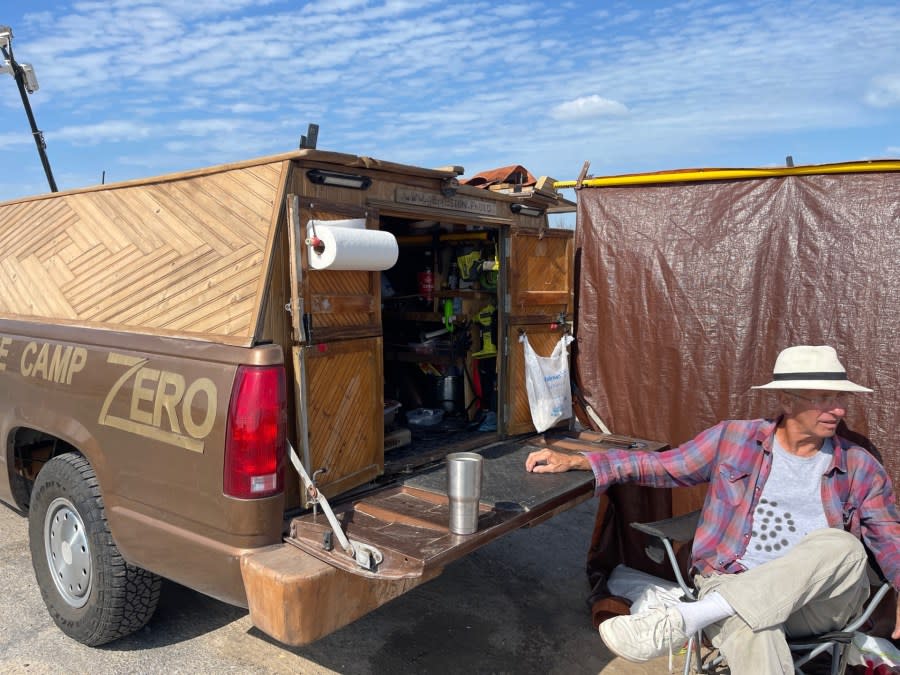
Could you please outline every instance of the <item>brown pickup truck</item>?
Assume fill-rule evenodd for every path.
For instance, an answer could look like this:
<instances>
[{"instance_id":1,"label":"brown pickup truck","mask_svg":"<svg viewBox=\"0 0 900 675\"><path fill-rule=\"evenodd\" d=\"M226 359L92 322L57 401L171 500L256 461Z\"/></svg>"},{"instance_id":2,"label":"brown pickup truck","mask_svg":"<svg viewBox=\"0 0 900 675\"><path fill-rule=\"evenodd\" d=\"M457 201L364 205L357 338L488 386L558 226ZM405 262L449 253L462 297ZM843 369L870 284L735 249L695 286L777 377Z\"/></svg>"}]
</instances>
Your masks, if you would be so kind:
<instances>
[{"instance_id":1,"label":"brown pickup truck","mask_svg":"<svg viewBox=\"0 0 900 675\"><path fill-rule=\"evenodd\" d=\"M610 440L561 428L546 437L535 437L525 392L521 332L545 355L572 325L572 232L547 228L547 211L571 206L543 182L533 187L489 190L458 184L459 169L431 170L314 149L167 176L0 203L0 405L0 500L27 514L35 575L49 611L61 630L87 645L99 645L141 628L153 614L163 577L249 610L254 625L279 640L296 646L319 638L441 572L447 564L511 530L534 523L589 497L591 475L530 476L521 469L529 448L549 442L574 450ZM486 460L478 532L465 536L449 533L444 456L456 450L479 451Z\"/></svg>"}]
</instances>

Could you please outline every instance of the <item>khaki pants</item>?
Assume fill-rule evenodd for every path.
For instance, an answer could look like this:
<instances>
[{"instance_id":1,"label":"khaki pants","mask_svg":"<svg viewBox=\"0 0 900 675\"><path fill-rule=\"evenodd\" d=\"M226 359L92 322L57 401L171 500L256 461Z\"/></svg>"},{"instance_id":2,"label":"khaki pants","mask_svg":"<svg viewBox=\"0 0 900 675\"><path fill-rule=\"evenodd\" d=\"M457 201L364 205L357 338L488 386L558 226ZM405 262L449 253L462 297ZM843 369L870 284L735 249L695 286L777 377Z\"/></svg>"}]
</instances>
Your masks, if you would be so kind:
<instances>
[{"instance_id":1,"label":"khaki pants","mask_svg":"<svg viewBox=\"0 0 900 675\"><path fill-rule=\"evenodd\" d=\"M812 532L782 557L742 573L694 578L700 597L717 590L735 610L736 615L705 628L704 632L725 657L733 675L793 674L793 660L785 638L798 638L840 629L859 614L868 596L867 557L861 542L852 535L841 530L830 528Z\"/></svg>"}]
</instances>

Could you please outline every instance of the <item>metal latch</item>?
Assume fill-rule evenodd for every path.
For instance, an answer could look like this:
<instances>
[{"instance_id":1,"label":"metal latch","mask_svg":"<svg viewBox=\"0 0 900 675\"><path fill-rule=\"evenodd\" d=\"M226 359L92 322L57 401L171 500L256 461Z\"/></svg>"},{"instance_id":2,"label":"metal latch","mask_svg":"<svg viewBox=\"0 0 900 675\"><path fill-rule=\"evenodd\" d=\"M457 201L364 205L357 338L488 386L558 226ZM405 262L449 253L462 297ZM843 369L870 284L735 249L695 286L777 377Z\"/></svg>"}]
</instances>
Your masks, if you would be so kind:
<instances>
[{"instance_id":1,"label":"metal latch","mask_svg":"<svg viewBox=\"0 0 900 675\"><path fill-rule=\"evenodd\" d=\"M308 494L310 502L315 506L321 506L331 528L341 547L347 555L354 559L357 564L364 569L374 572L383 560L383 554L375 547L365 543L352 540L347 537L329 504L326 498L319 491L314 481L309 475L291 444L287 441L290 461L299 473Z\"/></svg>"}]
</instances>

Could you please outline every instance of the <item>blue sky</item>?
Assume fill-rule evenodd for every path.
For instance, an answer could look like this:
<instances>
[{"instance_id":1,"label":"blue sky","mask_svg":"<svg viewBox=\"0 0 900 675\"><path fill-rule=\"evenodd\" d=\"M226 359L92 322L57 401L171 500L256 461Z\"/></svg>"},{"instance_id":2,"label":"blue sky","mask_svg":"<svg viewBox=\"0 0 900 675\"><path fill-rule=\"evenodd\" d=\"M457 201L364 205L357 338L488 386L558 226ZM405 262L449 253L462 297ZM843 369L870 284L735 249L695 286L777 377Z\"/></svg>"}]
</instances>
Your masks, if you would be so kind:
<instances>
[{"instance_id":1,"label":"blue sky","mask_svg":"<svg viewBox=\"0 0 900 675\"><path fill-rule=\"evenodd\" d=\"M837 1L536 2L364 0L82 0L78 1L0 0L0 23L13 27L15 59L34 66L41 88L30 98L60 190L108 182L161 174L293 150L310 122L320 124L319 147L429 167L461 163L469 173L518 162L536 174L574 180L586 159L595 175L704 166L774 166L791 154L797 164L900 157L900 3ZM47 185L13 78L0 75L0 149L4 158L0 199L45 192Z\"/></svg>"}]
</instances>

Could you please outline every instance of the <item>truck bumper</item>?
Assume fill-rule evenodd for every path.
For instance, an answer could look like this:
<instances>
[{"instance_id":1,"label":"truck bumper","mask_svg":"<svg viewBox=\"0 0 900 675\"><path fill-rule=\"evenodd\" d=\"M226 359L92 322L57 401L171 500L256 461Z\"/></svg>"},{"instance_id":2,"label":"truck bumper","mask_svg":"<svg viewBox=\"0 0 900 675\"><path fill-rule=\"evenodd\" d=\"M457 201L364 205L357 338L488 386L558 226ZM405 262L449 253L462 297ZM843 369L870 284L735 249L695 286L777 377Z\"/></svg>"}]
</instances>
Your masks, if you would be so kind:
<instances>
[{"instance_id":1,"label":"truck bumper","mask_svg":"<svg viewBox=\"0 0 900 675\"><path fill-rule=\"evenodd\" d=\"M241 570L252 623L266 634L287 645L298 646L310 643L356 620L371 611L417 586L438 576L443 569L436 569L421 577L393 580L372 579L341 570L315 558L291 545L282 544L244 555L241 559Z\"/></svg>"}]
</instances>

